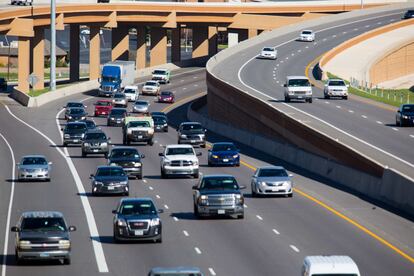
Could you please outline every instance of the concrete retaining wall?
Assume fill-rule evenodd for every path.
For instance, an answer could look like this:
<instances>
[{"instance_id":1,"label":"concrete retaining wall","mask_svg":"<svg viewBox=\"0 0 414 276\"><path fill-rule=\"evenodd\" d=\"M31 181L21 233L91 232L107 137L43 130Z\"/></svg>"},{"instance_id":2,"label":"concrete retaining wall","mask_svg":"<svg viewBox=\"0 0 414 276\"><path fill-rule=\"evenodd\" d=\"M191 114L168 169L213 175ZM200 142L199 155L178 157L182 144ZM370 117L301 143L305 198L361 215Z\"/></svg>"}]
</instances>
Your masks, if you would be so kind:
<instances>
[{"instance_id":1,"label":"concrete retaining wall","mask_svg":"<svg viewBox=\"0 0 414 276\"><path fill-rule=\"evenodd\" d=\"M373 200L382 202L392 207L410 215L414 215L414 186L412 182L392 170L385 168L381 177L374 176L363 171L354 169L334 161L301 149L295 146L288 144L244 130L236 128L232 125L212 120L208 117L204 116L197 112L197 108L206 103L206 98L199 100L188 107L187 116L189 120L199 122L208 129L212 131L255 149L276 157L296 166L306 171L311 172L340 185L346 187L367 197Z\"/></svg>"}]
</instances>

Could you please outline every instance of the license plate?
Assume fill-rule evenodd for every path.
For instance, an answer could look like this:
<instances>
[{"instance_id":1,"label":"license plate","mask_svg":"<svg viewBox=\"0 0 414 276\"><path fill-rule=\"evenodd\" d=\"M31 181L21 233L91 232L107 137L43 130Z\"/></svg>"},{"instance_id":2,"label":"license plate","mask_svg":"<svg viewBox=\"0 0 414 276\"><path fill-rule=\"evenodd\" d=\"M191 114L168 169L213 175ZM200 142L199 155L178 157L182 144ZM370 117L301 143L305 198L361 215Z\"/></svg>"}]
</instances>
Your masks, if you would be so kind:
<instances>
[{"instance_id":1,"label":"license plate","mask_svg":"<svg viewBox=\"0 0 414 276\"><path fill-rule=\"evenodd\" d=\"M190 143L195 143L197 141L193 140L190 140Z\"/></svg>"},{"instance_id":2,"label":"license plate","mask_svg":"<svg viewBox=\"0 0 414 276\"><path fill-rule=\"evenodd\" d=\"M135 230L134 232L136 236L142 236L144 234L143 230Z\"/></svg>"},{"instance_id":3,"label":"license plate","mask_svg":"<svg viewBox=\"0 0 414 276\"><path fill-rule=\"evenodd\" d=\"M98 152L100 150L96 149L93 149L93 152Z\"/></svg>"},{"instance_id":4,"label":"license plate","mask_svg":"<svg viewBox=\"0 0 414 276\"><path fill-rule=\"evenodd\" d=\"M76 143L80 141L77 139L72 140Z\"/></svg>"},{"instance_id":5,"label":"license plate","mask_svg":"<svg viewBox=\"0 0 414 276\"><path fill-rule=\"evenodd\" d=\"M143 137L144 136L140 135L139 134L138 139L142 139Z\"/></svg>"},{"instance_id":6,"label":"license plate","mask_svg":"<svg viewBox=\"0 0 414 276\"><path fill-rule=\"evenodd\" d=\"M108 186L108 190L114 190L116 188L112 186Z\"/></svg>"},{"instance_id":7,"label":"license plate","mask_svg":"<svg viewBox=\"0 0 414 276\"><path fill-rule=\"evenodd\" d=\"M225 214L225 210L218 210L218 214Z\"/></svg>"},{"instance_id":8,"label":"license plate","mask_svg":"<svg viewBox=\"0 0 414 276\"><path fill-rule=\"evenodd\" d=\"M296 97L299 99L300 99L303 97L301 96Z\"/></svg>"},{"instance_id":9,"label":"license plate","mask_svg":"<svg viewBox=\"0 0 414 276\"><path fill-rule=\"evenodd\" d=\"M277 188L272 188L273 193L274 192L278 192L280 190Z\"/></svg>"},{"instance_id":10,"label":"license plate","mask_svg":"<svg viewBox=\"0 0 414 276\"><path fill-rule=\"evenodd\" d=\"M40 257L49 257L49 253L40 253Z\"/></svg>"},{"instance_id":11,"label":"license plate","mask_svg":"<svg viewBox=\"0 0 414 276\"><path fill-rule=\"evenodd\" d=\"M223 159L223 162L228 162L230 160L226 159Z\"/></svg>"}]
</instances>

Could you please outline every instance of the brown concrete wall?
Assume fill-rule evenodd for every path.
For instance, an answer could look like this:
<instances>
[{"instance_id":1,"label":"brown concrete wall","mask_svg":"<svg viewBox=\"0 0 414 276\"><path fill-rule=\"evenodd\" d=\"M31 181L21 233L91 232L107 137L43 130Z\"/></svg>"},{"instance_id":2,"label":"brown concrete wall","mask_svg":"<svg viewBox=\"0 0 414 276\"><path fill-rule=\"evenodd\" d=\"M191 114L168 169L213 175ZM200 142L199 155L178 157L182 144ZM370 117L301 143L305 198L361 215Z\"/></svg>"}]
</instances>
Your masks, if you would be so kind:
<instances>
[{"instance_id":1,"label":"brown concrete wall","mask_svg":"<svg viewBox=\"0 0 414 276\"><path fill-rule=\"evenodd\" d=\"M276 139L296 146L309 152L339 163L365 172L378 177L382 177L384 171L382 167L358 154L347 147L338 143L322 134L311 129L294 120L247 93L240 91L234 87L216 78L207 71L207 86L208 88L207 101L209 117L217 121L226 123L238 128L267 137L271 139ZM251 112L256 110L260 110L260 112Z\"/></svg>"},{"instance_id":2,"label":"brown concrete wall","mask_svg":"<svg viewBox=\"0 0 414 276\"><path fill-rule=\"evenodd\" d=\"M414 40L404 45L403 45L387 54L374 64L371 67L369 71L370 77L370 81L375 85L385 81L392 80L410 74L414 74Z\"/></svg>"}]
</instances>

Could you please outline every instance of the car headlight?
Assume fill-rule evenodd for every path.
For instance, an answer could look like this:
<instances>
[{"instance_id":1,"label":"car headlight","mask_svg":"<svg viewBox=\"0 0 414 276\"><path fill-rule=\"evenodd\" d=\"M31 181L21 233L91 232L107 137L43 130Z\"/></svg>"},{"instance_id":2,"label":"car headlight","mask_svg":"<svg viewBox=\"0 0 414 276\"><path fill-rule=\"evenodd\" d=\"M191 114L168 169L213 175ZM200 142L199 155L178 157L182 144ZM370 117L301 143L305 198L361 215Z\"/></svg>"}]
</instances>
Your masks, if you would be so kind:
<instances>
[{"instance_id":1,"label":"car headlight","mask_svg":"<svg viewBox=\"0 0 414 276\"><path fill-rule=\"evenodd\" d=\"M82 115L81 120L85 120L86 118L87 117L83 116Z\"/></svg>"},{"instance_id":2,"label":"car headlight","mask_svg":"<svg viewBox=\"0 0 414 276\"><path fill-rule=\"evenodd\" d=\"M89 147L90 145L90 144L86 142L82 144L84 145L82 146Z\"/></svg>"},{"instance_id":3,"label":"car headlight","mask_svg":"<svg viewBox=\"0 0 414 276\"><path fill-rule=\"evenodd\" d=\"M199 136L202 138L206 137L205 136L205 134L200 134Z\"/></svg>"},{"instance_id":4,"label":"car headlight","mask_svg":"<svg viewBox=\"0 0 414 276\"><path fill-rule=\"evenodd\" d=\"M168 125L169 124L165 123L163 125L164 127Z\"/></svg>"},{"instance_id":5,"label":"car headlight","mask_svg":"<svg viewBox=\"0 0 414 276\"><path fill-rule=\"evenodd\" d=\"M72 116L68 116L68 119L72 119Z\"/></svg>"},{"instance_id":6,"label":"car headlight","mask_svg":"<svg viewBox=\"0 0 414 276\"><path fill-rule=\"evenodd\" d=\"M236 154L234 155L233 156L234 160L235 159L239 157L239 156L240 155Z\"/></svg>"},{"instance_id":7,"label":"car headlight","mask_svg":"<svg viewBox=\"0 0 414 276\"><path fill-rule=\"evenodd\" d=\"M244 197L242 195L238 194L235 195L236 203L237 204L243 204L244 202Z\"/></svg>"},{"instance_id":8,"label":"car headlight","mask_svg":"<svg viewBox=\"0 0 414 276\"><path fill-rule=\"evenodd\" d=\"M85 135L85 133L82 133L81 136L83 139Z\"/></svg>"},{"instance_id":9,"label":"car headlight","mask_svg":"<svg viewBox=\"0 0 414 276\"><path fill-rule=\"evenodd\" d=\"M70 138L70 135L68 134L64 134L64 138Z\"/></svg>"},{"instance_id":10,"label":"car headlight","mask_svg":"<svg viewBox=\"0 0 414 276\"><path fill-rule=\"evenodd\" d=\"M283 184L287 186L291 186L291 181L285 181Z\"/></svg>"},{"instance_id":11,"label":"car headlight","mask_svg":"<svg viewBox=\"0 0 414 276\"><path fill-rule=\"evenodd\" d=\"M128 183L128 181L122 181L121 180L120 185L127 185Z\"/></svg>"},{"instance_id":12,"label":"car headlight","mask_svg":"<svg viewBox=\"0 0 414 276\"><path fill-rule=\"evenodd\" d=\"M150 221L150 226L156 226L160 224L160 219L159 218L155 218Z\"/></svg>"},{"instance_id":13,"label":"car headlight","mask_svg":"<svg viewBox=\"0 0 414 276\"><path fill-rule=\"evenodd\" d=\"M19 248L26 249L31 248L31 242L29 241L22 240L20 241L19 242Z\"/></svg>"},{"instance_id":14,"label":"car headlight","mask_svg":"<svg viewBox=\"0 0 414 276\"><path fill-rule=\"evenodd\" d=\"M117 219L116 223L118 226L125 227L127 226L126 221L123 219Z\"/></svg>"},{"instance_id":15,"label":"car headlight","mask_svg":"<svg viewBox=\"0 0 414 276\"><path fill-rule=\"evenodd\" d=\"M171 164L171 161L169 160L164 160L163 164L164 162L164 165L168 165L167 166Z\"/></svg>"},{"instance_id":16,"label":"car headlight","mask_svg":"<svg viewBox=\"0 0 414 276\"><path fill-rule=\"evenodd\" d=\"M103 183L99 181L94 181L94 185L103 185Z\"/></svg>"},{"instance_id":17,"label":"car headlight","mask_svg":"<svg viewBox=\"0 0 414 276\"><path fill-rule=\"evenodd\" d=\"M192 161L192 163L195 167L196 166L198 165L198 161Z\"/></svg>"},{"instance_id":18,"label":"car headlight","mask_svg":"<svg viewBox=\"0 0 414 276\"><path fill-rule=\"evenodd\" d=\"M141 167L141 163L137 162L135 162L134 165L136 167Z\"/></svg>"},{"instance_id":19,"label":"car headlight","mask_svg":"<svg viewBox=\"0 0 414 276\"><path fill-rule=\"evenodd\" d=\"M203 205L208 205L208 196L206 195L201 195L198 199L198 204Z\"/></svg>"},{"instance_id":20,"label":"car headlight","mask_svg":"<svg viewBox=\"0 0 414 276\"><path fill-rule=\"evenodd\" d=\"M212 158L216 159L219 158L217 155L212 155Z\"/></svg>"},{"instance_id":21,"label":"car headlight","mask_svg":"<svg viewBox=\"0 0 414 276\"><path fill-rule=\"evenodd\" d=\"M266 182L262 181L259 181L258 184L263 186L267 185Z\"/></svg>"},{"instance_id":22,"label":"car headlight","mask_svg":"<svg viewBox=\"0 0 414 276\"><path fill-rule=\"evenodd\" d=\"M408 119L408 116L404 115L402 115L403 120L404 119Z\"/></svg>"},{"instance_id":23,"label":"car headlight","mask_svg":"<svg viewBox=\"0 0 414 276\"><path fill-rule=\"evenodd\" d=\"M46 168L42 168L41 171L44 172L48 172L48 169Z\"/></svg>"},{"instance_id":24,"label":"car headlight","mask_svg":"<svg viewBox=\"0 0 414 276\"><path fill-rule=\"evenodd\" d=\"M107 146L108 145L107 142L103 142L102 144L101 142L101 146Z\"/></svg>"},{"instance_id":25,"label":"car headlight","mask_svg":"<svg viewBox=\"0 0 414 276\"><path fill-rule=\"evenodd\" d=\"M59 243L59 248L62 249L69 249L71 245L70 241L68 240L60 240Z\"/></svg>"},{"instance_id":26,"label":"car headlight","mask_svg":"<svg viewBox=\"0 0 414 276\"><path fill-rule=\"evenodd\" d=\"M187 136L183 134L179 136L182 138L186 138Z\"/></svg>"},{"instance_id":27,"label":"car headlight","mask_svg":"<svg viewBox=\"0 0 414 276\"><path fill-rule=\"evenodd\" d=\"M117 163L112 163L114 162L108 164L111 166L117 166Z\"/></svg>"},{"instance_id":28,"label":"car headlight","mask_svg":"<svg viewBox=\"0 0 414 276\"><path fill-rule=\"evenodd\" d=\"M115 118L113 117L111 117L110 120L115 120Z\"/></svg>"}]
</instances>

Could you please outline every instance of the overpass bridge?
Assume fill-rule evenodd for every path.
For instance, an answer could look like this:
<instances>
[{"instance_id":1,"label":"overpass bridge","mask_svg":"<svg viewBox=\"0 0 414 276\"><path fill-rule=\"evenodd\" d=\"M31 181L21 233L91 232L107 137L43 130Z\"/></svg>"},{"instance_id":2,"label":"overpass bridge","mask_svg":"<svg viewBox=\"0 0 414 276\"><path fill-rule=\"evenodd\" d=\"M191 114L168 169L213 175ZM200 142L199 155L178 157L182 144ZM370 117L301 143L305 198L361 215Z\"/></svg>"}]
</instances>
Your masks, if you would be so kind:
<instances>
[{"instance_id":1,"label":"overpass bridge","mask_svg":"<svg viewBox=\"0 0 414 276\"><path fill-rule=\"evenodd\" d=\"M285 25L334 13L339 13L361 8L357 1L335 1L313 4L308 2L282 3L245 3L241 4L219 3L198 3L122 2L107 4L58 4L56 12L56 30L62 30L68 25L70 29L70 81L79 81L79 40L80 26L88 26L90 30L90 40L89 51L90 69L89 76L91 80L98 78L100 73L100 28L109 28L112 33L112 47L111 56L112 60L128 60L129 42L129 31L132 27L137 33L136 66L138 70L146 67L146 45L145 37L146 29L150 29L150 67L167 63L167 30L171 30L171 62L176 63L180 62L180 29L184 27L193 29L192 43L193 47L192 57L197 58L211 56L217 53L217 35L219 28L225 28L228 32L236 35L239 42L254 36L265 30L270 30ZM50 7L45 5L17 8L6 8L0 10L0 34L18 36L18 90L25 92L29 91L28 77L33 72L39 79L33 89L44 89L44 57L43 52L45 40L44 31L50 24ZM376 6L382 3L373 3L368 6Z\"/></svg>"}]
</instances>

